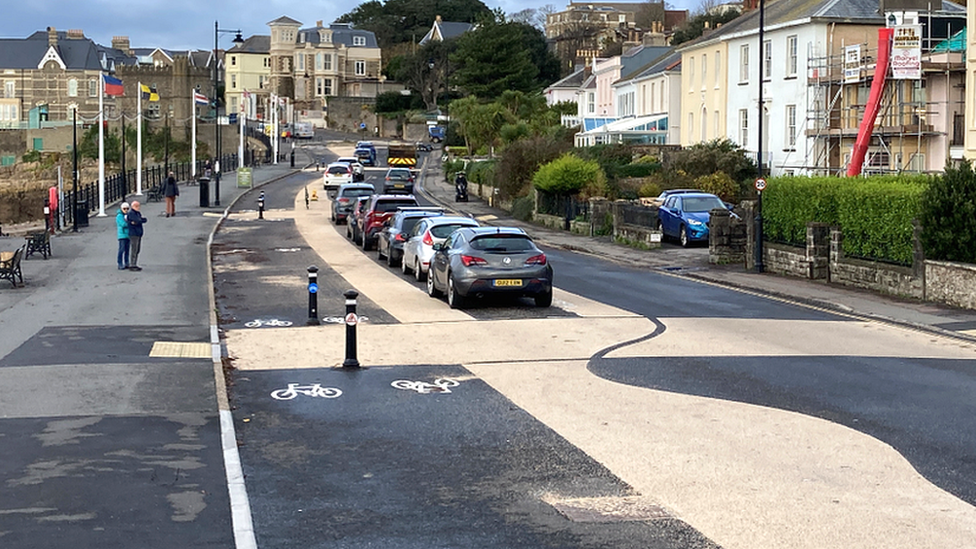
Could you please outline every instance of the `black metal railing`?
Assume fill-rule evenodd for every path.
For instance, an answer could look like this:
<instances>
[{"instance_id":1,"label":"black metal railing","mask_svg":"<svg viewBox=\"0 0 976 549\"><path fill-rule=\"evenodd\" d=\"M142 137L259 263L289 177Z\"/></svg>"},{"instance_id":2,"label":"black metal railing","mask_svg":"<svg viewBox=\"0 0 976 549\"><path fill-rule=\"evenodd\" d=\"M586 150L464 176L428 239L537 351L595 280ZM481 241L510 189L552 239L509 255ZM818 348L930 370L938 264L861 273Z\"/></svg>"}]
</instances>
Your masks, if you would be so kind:
<instances>
[{"instance_id":1,"label":"black metal railing","mask_svg":"<svg viewBox=\"0 0 976 549\"><path fill-rule=\"evenodd\" d=\"M573 219L589 221L589 202L586 200L582 200L575 196L557 195L540 191L538 194L538 202L537 209L539 213Z\"/></svg>"},{"instance_id":2,"label":"black metal railing","mask_svg":"<svg viewBox=\"0 0 976 549\"><path fill-rule=\"evenodd\" d=\"M646 206L638 204L620 204L619 209L623 223L638 226L650 228L656 228L658 220L658 207Z\"/></svg>"}]
</instances>

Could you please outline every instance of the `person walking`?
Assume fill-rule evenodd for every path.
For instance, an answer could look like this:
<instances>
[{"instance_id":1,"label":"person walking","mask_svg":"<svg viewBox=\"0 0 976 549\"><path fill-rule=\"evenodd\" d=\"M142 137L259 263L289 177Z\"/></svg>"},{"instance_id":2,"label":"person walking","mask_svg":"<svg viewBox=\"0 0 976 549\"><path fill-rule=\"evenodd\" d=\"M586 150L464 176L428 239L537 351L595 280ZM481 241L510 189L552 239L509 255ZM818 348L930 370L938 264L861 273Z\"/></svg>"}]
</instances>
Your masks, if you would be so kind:
<instances>
[{"instance_id":1,"label":"person walking","mask_svg":"<svg viewBox=\"0 0 976 549\"><path fill-rule=\"evenodd\" d=\"M129 264L130 248L129 226L126 217L130 209L129 203L122 202L116 216L117 233L118 243L118 252L117 261L119 270L127 269Z\"/></svg>"},{"instance_id":2,"label":"person walking","mask_svg":"<svg viewBox=\"0 0 976 549\"><path fill-rule=\"evenodd\" d=\"M143 234L143 224L147 222L147 218L143 217L140 211L140 203L134 200L126 217L128 223L130 246L130 256L129 269L136 271L143 270L138 265L138 258L141 248L141 241Z\"/></svg>"},{"instance_id":3,"label":"person walking","mask_svg":"<svg viewBox=\"0 0 976 549\"><path fill-rule=\"evenodd\" d=\"M163 187L163 194L165 198L166 206L166 210L165 217L171 217L175 216L175 201L179 194L179 189L173 172L170 171Z\"/></svg>"}]
</instances>

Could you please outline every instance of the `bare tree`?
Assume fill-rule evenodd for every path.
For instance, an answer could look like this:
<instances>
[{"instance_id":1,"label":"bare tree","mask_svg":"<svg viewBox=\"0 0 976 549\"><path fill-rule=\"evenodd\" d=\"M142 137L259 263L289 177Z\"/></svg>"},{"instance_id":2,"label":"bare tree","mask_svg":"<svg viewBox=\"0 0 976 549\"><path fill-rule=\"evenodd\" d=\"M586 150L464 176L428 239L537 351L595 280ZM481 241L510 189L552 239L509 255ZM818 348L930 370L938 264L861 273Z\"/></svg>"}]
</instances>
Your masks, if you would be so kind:
<instances>
[{"instance_id":1,"label":"bare tree","mask_svg":"<svg viewBox=\"0 0 976 549\"><path fill-rule=\"evenodd\" d=\"M648 1L640 4L635 14L635 22L638 27L645 30L653 28L652 22L664 22L665 18L665 4L661 2Z\"/></svg>"}]
</instances>

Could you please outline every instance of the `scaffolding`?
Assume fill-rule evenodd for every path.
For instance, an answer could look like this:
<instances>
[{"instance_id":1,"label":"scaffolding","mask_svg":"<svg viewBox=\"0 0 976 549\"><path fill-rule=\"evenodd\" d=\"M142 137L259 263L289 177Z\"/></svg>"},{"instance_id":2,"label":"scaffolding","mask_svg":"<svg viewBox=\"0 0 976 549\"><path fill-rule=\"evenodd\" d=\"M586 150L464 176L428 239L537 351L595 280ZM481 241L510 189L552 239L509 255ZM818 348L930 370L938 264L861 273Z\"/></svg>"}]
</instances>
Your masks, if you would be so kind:
<instances>
[{"instance_id":1,"label":"scaffolding","mask_svg":"<svg viewBox=\"0 0 976 549\"><path fill-rule=\"evenodd\" d=\"M939 158L944 150L946 162L955 158L951 147L962 147L964 100L965 65L964 54L958 51L934 52L935 46L946 40L924 36L922 42L922 78L918 80L894 80L889 70L862 173L873 174L941 172L944 165L934 165L932 152L937 150ZM865 111L878 51L877 44L840 44L838 49L831 43L826 46L811 45L808 52L807 82L808 86L806 117L800 135L807 136L804 163L785 167L816 175L844 175L850 161L850 153ZM845 49L849 46L860 46L860 65L857 78L845 78ZM929 88L939 89L938 97L933 98Z\"/></svg>"}]
</instances>

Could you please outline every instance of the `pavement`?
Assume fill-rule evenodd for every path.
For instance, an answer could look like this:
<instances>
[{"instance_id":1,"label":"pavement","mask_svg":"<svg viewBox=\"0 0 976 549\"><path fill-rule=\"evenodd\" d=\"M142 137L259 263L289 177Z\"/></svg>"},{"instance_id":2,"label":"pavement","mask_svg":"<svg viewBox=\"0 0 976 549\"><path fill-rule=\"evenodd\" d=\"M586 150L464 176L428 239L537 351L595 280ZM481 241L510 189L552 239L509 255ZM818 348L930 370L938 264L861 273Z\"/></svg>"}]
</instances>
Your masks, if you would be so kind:
<instances>
[{"instance_id":1,"label":"pavement","mask_svg":"<svg viewBox=\"0 0 976 549\"><path fill-rule=\"evenodd\" d=\"M483 224L521 227L542 245L587 254L628 266L647 269L832 311L899 325L976 342L976 311L961 309L932 302L927 302L817 281L784 276L772 273L759 273L748 271L740 264L717 265L709 263L707 246L687 250L667 243L661 249L643 250L612 242L610 236L590 237L553 229L516 219L503 210L490 206L472 193L467 203L455 203L453 183L446 182L442 172L440 154L434 151L423 164L422 193L441 205L477 219Z\"/></svg>"}]
</instances>

